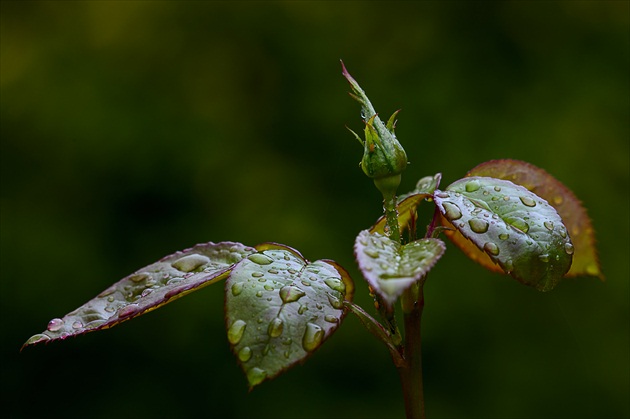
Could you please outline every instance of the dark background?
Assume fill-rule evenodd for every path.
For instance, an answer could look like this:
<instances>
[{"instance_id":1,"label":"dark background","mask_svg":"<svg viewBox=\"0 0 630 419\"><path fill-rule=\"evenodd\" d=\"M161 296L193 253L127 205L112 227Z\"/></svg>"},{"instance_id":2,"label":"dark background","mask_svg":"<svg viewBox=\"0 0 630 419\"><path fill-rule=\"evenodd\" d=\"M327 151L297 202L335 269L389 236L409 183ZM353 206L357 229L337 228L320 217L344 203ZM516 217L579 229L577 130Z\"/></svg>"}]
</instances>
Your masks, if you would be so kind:
<instances>
[{"instance_id":1,"label":"dark background","mask_svg":"<svg viewBox=\"0 0 630 419\"><path fill-rule=\"evenodd\" d=\"M215 285L114 329L18 352L25 339L45 329L48 320L71 311L120 278L166 255L200 242L231 240L251 245L273 240L298 248L308 259L333 258L348 268L357 283L357 302L371 310L367 289L354 264L352 247L355 235L380 216L379 194L357 166L363 150L343 125L362 130L358 104L348 97L339 62L342 58L384 118L401 107L397 133L411 160L400 191L410 190L420 177L442 171L444 187L479 163L496 158L523 159L546 169L576 192L594 220L606 282L588 278L568 280L546 295L478 267L451 245L427 281L423 341L427 412L430 418L617 418L629 416L629 100L629 5L628 1L506 2L71 2L1 1L1 231L2 413L8 418L246 418L402 418L404 413L397 373L384 348L351 317L309 361L248 394L245 380L229 350L222 319L222 286ZM421 215L428 221L428 204Z\"/></svg>"}]
</instances>

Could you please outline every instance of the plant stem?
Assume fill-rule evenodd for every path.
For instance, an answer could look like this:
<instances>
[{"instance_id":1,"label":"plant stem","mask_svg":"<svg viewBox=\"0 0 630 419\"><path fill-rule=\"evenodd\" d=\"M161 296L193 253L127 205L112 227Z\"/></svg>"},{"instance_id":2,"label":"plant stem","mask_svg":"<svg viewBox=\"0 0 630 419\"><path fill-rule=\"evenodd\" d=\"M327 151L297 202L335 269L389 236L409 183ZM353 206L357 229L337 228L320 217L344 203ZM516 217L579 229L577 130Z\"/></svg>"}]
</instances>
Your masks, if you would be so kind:
<instances>
[{"instance_id":1,"label":"plant stem","mask_svg":"<svg viewBox=\"0 0 630 419\"><path fill-rule=\"evenodd\" d=\"M424 399L423 388L421 354L421 317L424 304L423 290L422 288L424 281L419 281L403 293L401 300L404 318L405 340L404 347L405 365L398 368L402 386L407 419L425 419Z\"/></svg>"},{"instance_id":2,"label":"plant stem","mask_svg":"<svg viewBox=\"0 0 630 419\"><path fill-rule=\"evenodd\" d=\"M396 196L394 195L389 197L385 196L383 201L386 218L386 235L392 240L400 243L401 239L400 232L400 227L398 221L398 213L396 203Z\"/></svg>"}]
</instances>

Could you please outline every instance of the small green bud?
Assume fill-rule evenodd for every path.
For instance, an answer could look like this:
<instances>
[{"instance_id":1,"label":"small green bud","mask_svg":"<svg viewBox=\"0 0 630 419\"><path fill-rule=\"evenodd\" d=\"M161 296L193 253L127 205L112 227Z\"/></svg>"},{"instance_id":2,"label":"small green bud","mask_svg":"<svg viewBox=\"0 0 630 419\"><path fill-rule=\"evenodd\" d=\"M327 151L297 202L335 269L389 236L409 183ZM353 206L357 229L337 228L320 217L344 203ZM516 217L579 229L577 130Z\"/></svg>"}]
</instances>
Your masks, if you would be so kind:
<instances>
[{"instance_id":1,"label":"small green bud","mask_svg":"<svg viewBox=\"0 0 630 419\"><path fill-rule=\"evenodd\" d=\"M394 130L395 130L397 111L392 115L386 124L381 121L365 93L348 72L342 62L343 74L350 84L354 93L349 94L362 105L362 115L365 121L365 141L361 140L353 131L354 136L360 141L364 148L363 157L361 163L361 168L366 175L374 180L375 184L384 196L394 196L400 181L400 175L407 165L407 157L403 148L396 138Z\"/></svg>"}]
</instances>

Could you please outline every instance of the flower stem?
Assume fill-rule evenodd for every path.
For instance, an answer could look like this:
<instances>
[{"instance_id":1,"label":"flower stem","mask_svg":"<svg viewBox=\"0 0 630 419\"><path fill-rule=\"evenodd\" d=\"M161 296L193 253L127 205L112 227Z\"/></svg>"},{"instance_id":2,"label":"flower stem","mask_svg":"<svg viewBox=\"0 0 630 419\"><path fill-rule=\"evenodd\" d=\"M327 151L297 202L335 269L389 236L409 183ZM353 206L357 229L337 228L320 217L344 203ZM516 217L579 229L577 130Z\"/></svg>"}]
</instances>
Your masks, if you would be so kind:
<instances>
[{"instance_id":1,"label":"flower stem","mask_svg":"<svg viewBox=\"0 0 630 419\"><path fill-rule=\"evenodd\" d=\"M424 301L422 285L424 281L419 281L403 293L401 298L404 320L405 338L404 347L405 365L398 368L402 386L407 419L425 419L424 399L423 388L421 354L421 317L424 306Z\"/></svg>"}]
</instances>

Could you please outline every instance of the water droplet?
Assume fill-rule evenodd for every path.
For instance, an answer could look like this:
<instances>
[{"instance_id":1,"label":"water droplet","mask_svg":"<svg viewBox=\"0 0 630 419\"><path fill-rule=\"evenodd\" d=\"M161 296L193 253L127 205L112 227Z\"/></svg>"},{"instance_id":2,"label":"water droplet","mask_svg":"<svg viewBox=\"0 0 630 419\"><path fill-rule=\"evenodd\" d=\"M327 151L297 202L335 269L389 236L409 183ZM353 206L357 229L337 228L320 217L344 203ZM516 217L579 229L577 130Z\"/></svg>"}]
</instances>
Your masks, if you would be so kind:
<instances>
[{"instance_id":1,"label":"water droplet","mask_svg":"<svg viewBox=\"0 0 630 419\"><path fill-rule=\"evenodd\" d=\"M519 198L520 200L523 204L524 205L528 207L532 207L536 206L536 202L531 197L527 196L520 196Z\"/></svg>"},{"instance_id":2,"label":"water droplet","mask_svg":"<svg viewBox=\"0 0 630 419\"><path fill-rule=\"evenodd\" d=\"M346 288L345 284L340 280L336 278L332 277L327 277L329 278L324 279L325 284L332 289L342 294L345 294Z\"/></svg>"},{"instance_id":3,"label":"water droplet","mask_svg":"<svg viewBox=\"0 0 630 419\"><path fill-rule=\"evenodd\" d=\"M129 304L119 309L118 314L118 318L122 318L129 317L133 315L136 315L140 309L140 306L137 304Z\"/></svg>"},{"instance_id":4,"label":"water droplet","mask_svg":"<svg viewBox=\"0 0 630 419\"><path fill-rule=\"evenodd\" d=\"M504 202L505 201L509 201L510 200L510 196L507 196L507 195L503 197Z\"/></svg>"},{"instance_id":5,"label":"water droplet","mask_svg":"<svg viewBox=\"0 0 630 419\"><path fill-rule=\"evenodd\" d=\"M110 297L107 297L107 301L110 302L112 302L116 299L112 296L108 296Z\"/></svg>"},{"instance_id":6,"label":"water droplet","mask_svg":"<svg viewBox=\"0 0 630 419\"><path fill-rule=\"evenodd\" d=\"M264 285L264 289L268 291L272 291L274 289L273 286L269 285Z\"/></svg>"},{"instance_id":7,"label":"water droplet","mask_svg":"<svg viewBox=\"0 0 630 419\"><path fill-rule=\"evenodd\" d=\"M274 318L270 323L268 329L268 334L269 336L274 338L279 336L282 334L283 328L284 325L282 320L279 318Z\"/></svg>"},{"instance_id":8,"label":"water droplet","mask_svg":"<svg viewBox=\"0 0 630 419\"><path fill-rule=\"evenodd\" d=\"M554 223L550 221L546 221L543 223L545 228L551 231L553 231L554 227Z\"/></svg>"},{"instance_id":9,"label":"water droplet","mask_svg":"<svg viewBox=\"0 0 630 419\"><path fill-rule=\"evenodd\" d=\"M330 294L328 294L328 299L332 307L336 308L337 309L343 309L343 302L338 298Z\"/></svg>"},{"instance_id":10,"label":"water droplet","mask_svg":"<svg viewBox=\"0 0 630 419\"><path fill-rule=\"evenodd\" d=\"M472 231L479 234L487 232L489 225L489 223L483 219L473 218L468 221L468 223Z\"/></svg>"},{"instance_id":11,"label":"water droplet","mask_svg":"<svg viewBox=\"0 0 630 419\"><path fill-rule=\"evenodd\" d=\"M478 190L481 186L480 182L477 180L472 180L468 182L467 182L465 186L465 190L468 192L474 192Z\"/></svg>"},{"instance_id":12,"label":"water droplet","mask_svg":"<svg viewBox=\"0 0 630 419\"><path fill-rule=\"evenodd\" d=\"M145 297L152 293L154 290L150 288L147 288L143 290L141 294L141 297Z\"/></svg>"},{"instance_id":13,"label":"water droplet","mask_svg":"<svg viewBox=\"0 0 630 419\"><path fill-rule=\"evenodd\" d=\"M379 258L380 255L378 251L370 248L366 248L363 250L366 255L372 258Z\"/></svg>"},{"instance_id":14,"label":"water droplet","mask_svg":"<svg viewBox=\"0 0 630 419\"><path fill-rule=\"evenodd\" d=\"M252 351L250 347L246 346L245 345L238 353L238 357L241 362L246 362L250 359L252 355Z\"/></svg>"},{"instance_id":15,"label":"water droplet","mask_svg":"<svg viewBox=\"0 0 630 419\"><path fill-rule=\"evenodd\" d=\"M98 295L99 298L102 298L108 296L112 294L116 291L116 288L113 286L105 290Z\"/></svg>"},{"instance_id":16,"label":"water droplet","mask_svg":"<svg viewBox=\"0 0 630 419\"><path fill-rule=\"evenodd\" d=\"M73 321L72 328L76 330L76 329L80 329L84 326L83 325L80 321L75 321L74 323Z\"/></svg>"},{"instance_id":17,"label":"water droplet","mask_svg":"<svg viewBox=\"0 0 630 419\"><path fill-rule=\"evenodd\" d=\"M574 247L571 243L567 242L564 247L565 248L565 252L569 255L572 255L574 252Z\"/></svg>"},{"instance_id":18,"label":"water droplet","mask_svg":"<svg viewBox=\"0 0 630 419\"><path fill-rule=\"evenodd\" d=\"M502 233L498 235L499 239L503 240L507 240L509 238L509 234L507 233Z\"/></svg>"},{"instance_id":19,"label":"water droplet","mask_svg":"<svg viewBox=\"0 0 630 419\"><path fill-rule=\"evenodd\" d=\"M234 283L231 288L231 291L233 296L237 296L240 295L243 289L243 283Z\"/></svg>"},{"instance_id":20,"label":"water droplet","mask_svg":"<svg viewBox=\"0 0 630 419\"><path fill-rule=\"evenodd\" d=\"M336 317L331 315L326 315L324 318L325 321L332 323L338 323L339 321L340 320Z\"/></svg>"},{"instance_id":21,"label":"water droplet","mask_svg":"<svg viewBox=\"0 0 630 419\"><path fill-rule=\"evenodd\" d=\"M503 264L503 268L507 273L511 273L514 269L513 261L510 259L509 259Z\"/></svg>"},{"instance_id":22,"label":"water droplet","mask_svg":"<svg viewBox=\"0 0 630 419\"><path fill-rule=\"evenodd\" d=\"M183 257L172 263L171 266L183 272L190 272L206 264L210 263L210 259L205 256L196 254L192 254Z\"/></svg>"},{"instance_id":23,"label":"water droplet","mask_svg":"<svg viewBox=\"0 0 630 419\"><path fill-rule=\"evenodd\" d=\"M499 186L494 186L494 190L497 192L500 192L501 191L501 187Z\"/></svg>"},{"instance_id":24,"label":"water droplet","mask_svg":"<svg viewBox=\"0 0 630 419\"><path fill-rule=\"evenodd\" d=\"M260 272L254 272L250 275L255 278L260 278L264 276L264 274Z\"/></svg>"},{"instance_id":25,"label":"water droplet","mask_svg":"<svg viewBox=\"0 0 630 419\"><path fill-rule=\"evenodd\" d=\"M506 219L506 222L516 229L517 229L523 232L523 233L527 233L529 230L529 225L523 220L518 218L515 218L511 219Z\"/></svg>"},{"instance_id":26,"label":"water droplet","mask_svg":"<svg viewBox=\"0 0 630 419\"><path fill-rule=\"evenodd\" d=\"M267 375L266 371L257 367L252 367L247 373L247 375L248 381L251 387L261 383L265 379Z\"/></svg>"},{"instance_id":27,"label":"water droplet","mask_svg":"<svg viewBox=\"0 0 630 419\"><path fill-rule=\"evenodd\" d=\"M324 332L321 327L313 323L308 322L306 325L306 329L302 341L302 346L308 353L316 349L320 346L324 336Z\"/></svg>"},{"instance_id":28,"label":"water droplet","mask_svg":"<svg viewBox=\"0 0 630 419\"><path fill-rule=\"evenodd\" d=\"M241 320L235 320L228 330L228 339L231 344L235 345L239 343L242 338L244 332L247 325L245 321Z\"/></svg>"},{"instance_id":29,"label":"water droplet","mask_svg":"<svg viewBox=\"0 0 630 419\"><path fill-rule=\"evenodd\" d=\"M269 273L274 275L279 273L279 271L275 269L269 269L268 272Z\"/></svg>"},{"instance_id":30,"label":"water droplet","mask_svg":"<svg viewBox=\"0 0 630 419\"><path fill-rule=\"evenodd\" d=\"M444 202L443 205L445 212L446 217L450 220L456 220L462 217L462 214L459 208L455 204L448 202Z\"/></svg>"},{"instance_id":31,"label":"water droplet","mask_svg":"<svg viewBox=\"0 0 630 419\"><path fill-rule=\"evenodd\" d=\"M267 265L272 263L274 260L270 257L262 253L255 253L248 256L248 259L257 264L262 265Z\"/></svg>"},{"instance_id":32,"label":"water droplet","mask_svg":"<svg viewBox=\"0 0 630 419\"><path fill-rule=\"evenodd\" d=\"M308 311L308 306L304 305L300 305L299 309L298 310L298 314L302 315L307 309Z\"/></svg>"},{"instance_id":33,"label":"water droplet","mask_svg":"<svg viewBox=\"0 0 630 419\"><path fill-rule=\"evenodd\" d=\"M549 255L547 254L542 254L538 256L538 257L540 261L545 263L549 262Z\"/></svg>"},{"instance_id":34,"label":"water droplet","mask_svg":"<svg viewBox=\"0 0 630 419\"><path fill-rule=\"evenodd\" d=\"M145 272L141 272L132 275L128 278L133 282L134 282L138 283L151 278L151 276L149 273Z\"/></svg>"},{"instance_id":35,"label":"water droplet","mask_svg":"<svg viewBox=\"0 0 630 419\"><path fill-rule=\"evenodd\" d=\"M303 280L300 282L305 286L311 286L311 283L309 281Z\"/></svg>"},{"instance_id":36,"label":"water droplet","mask_svg":"<svg viewBox=\"0 0 630 419\"><path fill-rule=\"evenodd\" d=\"M296 301L305 295L305 292L299 288L294 286L286 286L281 288L279 293L281 298L284 303L287 303Z\"/></svg>"},{"instance_id":37,"label":"water droplet","mask_svg":"<svg viewBox=\"0 0 630 419\"><path fill-rule=\"evenodd\" d=\"M257 297L261 297L263 296L263 292L261 291L257 291L256 295Z\"/></svg>"},{"instance_id":38,"label":"water droplet","mask_svg":"<svg viewBox=\"0 0 630 419\"><path fill-rule=\"evenodd\" d=\"M562 227L560 227L558 231L559 231L559 233L562 238L566 238L567 236L566 230Z\"/></svg>"},{"instance_id":39,"label":"water droplet","mask_svg":"<svg viewBox=\"0 0 630 419\"><path fill-rule=\"evenodd\" d=\"M498 246L494 243L490 242L486 242L484 245L484 249L487 253L491 255L496 256L498 255L500 251Z\"/></svg>"},{"instance_id":40,"label":"water droplet","mask_svg":"<svg viewBox=\"0 0 630 419\"><path fill-rule=\"evenodd\" d=\"M48 331L55 332L59 330L64 326L64 322L62 319L58 318L54 318L48 323L47 328Z\"/></svg>"}]
</instances>

